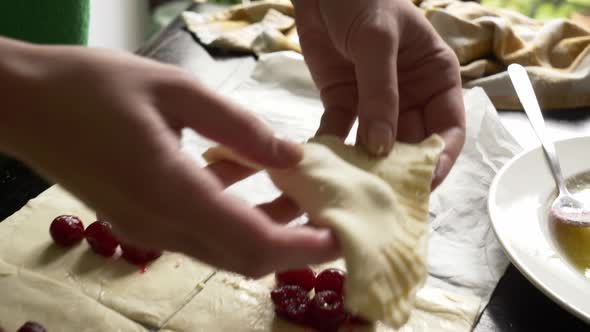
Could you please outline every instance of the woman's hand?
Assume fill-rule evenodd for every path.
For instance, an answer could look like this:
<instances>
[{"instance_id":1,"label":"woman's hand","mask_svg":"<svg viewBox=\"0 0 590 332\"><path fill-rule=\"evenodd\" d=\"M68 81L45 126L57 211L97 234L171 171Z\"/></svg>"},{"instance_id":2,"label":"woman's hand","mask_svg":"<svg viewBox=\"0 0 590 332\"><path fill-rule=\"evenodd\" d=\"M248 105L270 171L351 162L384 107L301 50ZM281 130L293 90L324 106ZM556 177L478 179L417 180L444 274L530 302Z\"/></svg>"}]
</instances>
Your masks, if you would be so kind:
<instances>
[{"instance_id":1,"label":"woman's hand","mask_svg":"<svg viewBox=\"0 0 590 332\"><path fill-rule=\"evenodd\" d=\"M191 127L204 136L233 149L240 154L264 166L278 168L294 166L302 157L300 147L274 137L273 132L255 117L238 106L223 99L199 84L194 78L179 69L130 55L73 47L38 47L0 39L0 71L5 79L0 84L5 95L0 113L6 121L0 125L0 149L22 160L66 188L110 221L121 238L140 247L180 251L220 268L252 276L260 276L276 270L323 262L337 256L337 244L329 231L306 227L288 228L283 225L299 213L289 201L282 199L257 207L251 207L239 200L223 193L224 187L245 176L228 163L202 169L179 151L179 130L184 127Z\"/></svg>"},{"instance_id":2,"label":"woman's hand","mask_svg":"<svg viewBox=\"0 0 590 332\"><path fill-rule=\"evenodd\" d=\"M320 90L325 110L318 134L330 134L346 138L356 118L359 118L358 142L375 155L388 154L396 140L412 143L420 141L434 133L438 133L445 141L446 147L440 159L433 184L437 185L446 177L462 148L465 138L464 110L458 61L452 51L446 45L420 11L409 0L294 0L297 25L304 56L316 84Z\"/></svg>"}]
</instances>

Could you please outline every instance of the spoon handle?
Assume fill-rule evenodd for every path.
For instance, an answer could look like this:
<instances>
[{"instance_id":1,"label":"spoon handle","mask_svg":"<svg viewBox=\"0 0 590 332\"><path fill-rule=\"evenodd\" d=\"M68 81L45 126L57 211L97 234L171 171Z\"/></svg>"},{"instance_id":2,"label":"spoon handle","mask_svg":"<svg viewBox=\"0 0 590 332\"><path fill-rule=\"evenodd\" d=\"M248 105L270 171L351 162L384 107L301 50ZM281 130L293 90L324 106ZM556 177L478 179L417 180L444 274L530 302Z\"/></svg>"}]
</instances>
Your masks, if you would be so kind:
<instances>
[{"instance_id":1,"label":"spoon handle","mask_svg":"<svg viewBox=\"0 0 590 332\"><path fill-rule=\"evenodd\" d=\"M554 179L561 193L567 194L568 192L557 156L553 142L547 136L545 130L545 125L542 113L539 105L531 82L525 68L518 64L512 64L508 66L509 76L520 101L527 115L528 119L543 147L548 163L551 168Z\"/></svg>"}]
</instances>

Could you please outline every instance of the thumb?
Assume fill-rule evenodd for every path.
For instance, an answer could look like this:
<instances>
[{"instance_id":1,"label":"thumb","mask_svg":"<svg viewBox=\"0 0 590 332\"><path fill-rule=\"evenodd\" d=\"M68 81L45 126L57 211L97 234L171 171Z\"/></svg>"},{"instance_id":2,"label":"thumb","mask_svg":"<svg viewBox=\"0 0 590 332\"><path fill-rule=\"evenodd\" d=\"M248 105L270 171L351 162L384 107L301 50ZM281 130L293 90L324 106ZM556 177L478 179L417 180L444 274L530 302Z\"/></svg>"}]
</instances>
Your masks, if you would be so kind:
<instances>
[{"instance_id":1,"label":"thumb","mask_svg":"<svg viewBox=\"0 0 590 332\"><path fill-rule=\"evenodd\" d=\"M381 11L372 11L367 13L356 22L348 37L347 51L355 65L355 69L358 91L358 105L359 127L356 139L371 153L375 155L386 155L391 151L396 137L399 108L399 101L397 63L397 58L399 38L397 23Z\"/></svg>"}]
</instances>

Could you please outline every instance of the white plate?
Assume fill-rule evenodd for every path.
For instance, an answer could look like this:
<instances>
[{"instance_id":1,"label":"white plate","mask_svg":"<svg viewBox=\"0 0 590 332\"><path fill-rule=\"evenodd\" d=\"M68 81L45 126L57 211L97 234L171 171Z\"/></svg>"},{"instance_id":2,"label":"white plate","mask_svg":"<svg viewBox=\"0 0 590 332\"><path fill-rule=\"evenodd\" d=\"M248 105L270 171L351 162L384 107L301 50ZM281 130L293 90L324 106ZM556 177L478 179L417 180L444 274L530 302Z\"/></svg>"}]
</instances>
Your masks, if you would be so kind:
<instances>
[{"instance_id":1,"label":"white plate","mask_svg":"<svg viewBox=\"0 0 590 332\"><path fill-rule=\"evenodd\" d=\"M517 156L502 168L491 185L488 206L490 216L495 233L513 263L535 286L560 305L586 322L590 322L590 280L574 267L559 248L552 229L552 222L547 217L548 205L550 205L554 196L555 186L541 149L536 148ZM564 175L570 177L590 170L590 137L583 137L556 142L556 149L560 159Z\"/></svg>"}]
</instances>

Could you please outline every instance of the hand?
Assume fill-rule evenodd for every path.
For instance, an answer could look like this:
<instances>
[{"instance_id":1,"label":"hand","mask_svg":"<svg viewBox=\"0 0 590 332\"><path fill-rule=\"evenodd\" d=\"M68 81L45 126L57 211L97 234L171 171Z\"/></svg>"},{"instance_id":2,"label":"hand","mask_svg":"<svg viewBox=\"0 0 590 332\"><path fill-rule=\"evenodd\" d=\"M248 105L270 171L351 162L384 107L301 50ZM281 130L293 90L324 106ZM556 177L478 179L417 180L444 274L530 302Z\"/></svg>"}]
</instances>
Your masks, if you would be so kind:
<instances>
[{"instance_id":1,"label":"hand","mask_svg":"<svg viewBox=\"0 0 590 332\"><path fill-rule=\"evenodd\" d=\"M191 127L204 136L226 146L262 165L278 168L294 166L303 157L299 146L275 138L271 130L243 109L221 98L197 83L195 79L179 69L132 56L72 47L36 47L19 45L25 54L18 58L22 66L13 66L20 79L6 95L11 96L2 107L19 112L0 140L6 151L23 160L76 195L112 223L116 232L126 241L145 248L179 251L221 268L252 276L260 276L276 270L323 262L334 258L337 253L336 241L328 231L306 227L288 228L282 225L300 212L284 198L254 208L223 193L224 187L246 175L234 166L221 163L203 170L179 150L179 130L184 127ZM0 54L11 46L0 40Z\"/></svg>"},{"instance_id":2,"label":"hand","mask_svg":"<svg viewBox=\"0 0 590 332\"><path fill-rule=\"evenodd\" d=\"M316 84L320 90L325 110L318 133L335 135L343 138L347 136L357 116L359 120L357 141L375 155L388 154L396 140L412 143L418 142L436 132L445 140L446 147L439 161L432 186L437 186L445 178L459 154L465 139L464 111L459 69L459 65L454 54L446 45L420 11L409 0L294 0L297 25L304 56Z\"/></svg>"}]
</instances>

